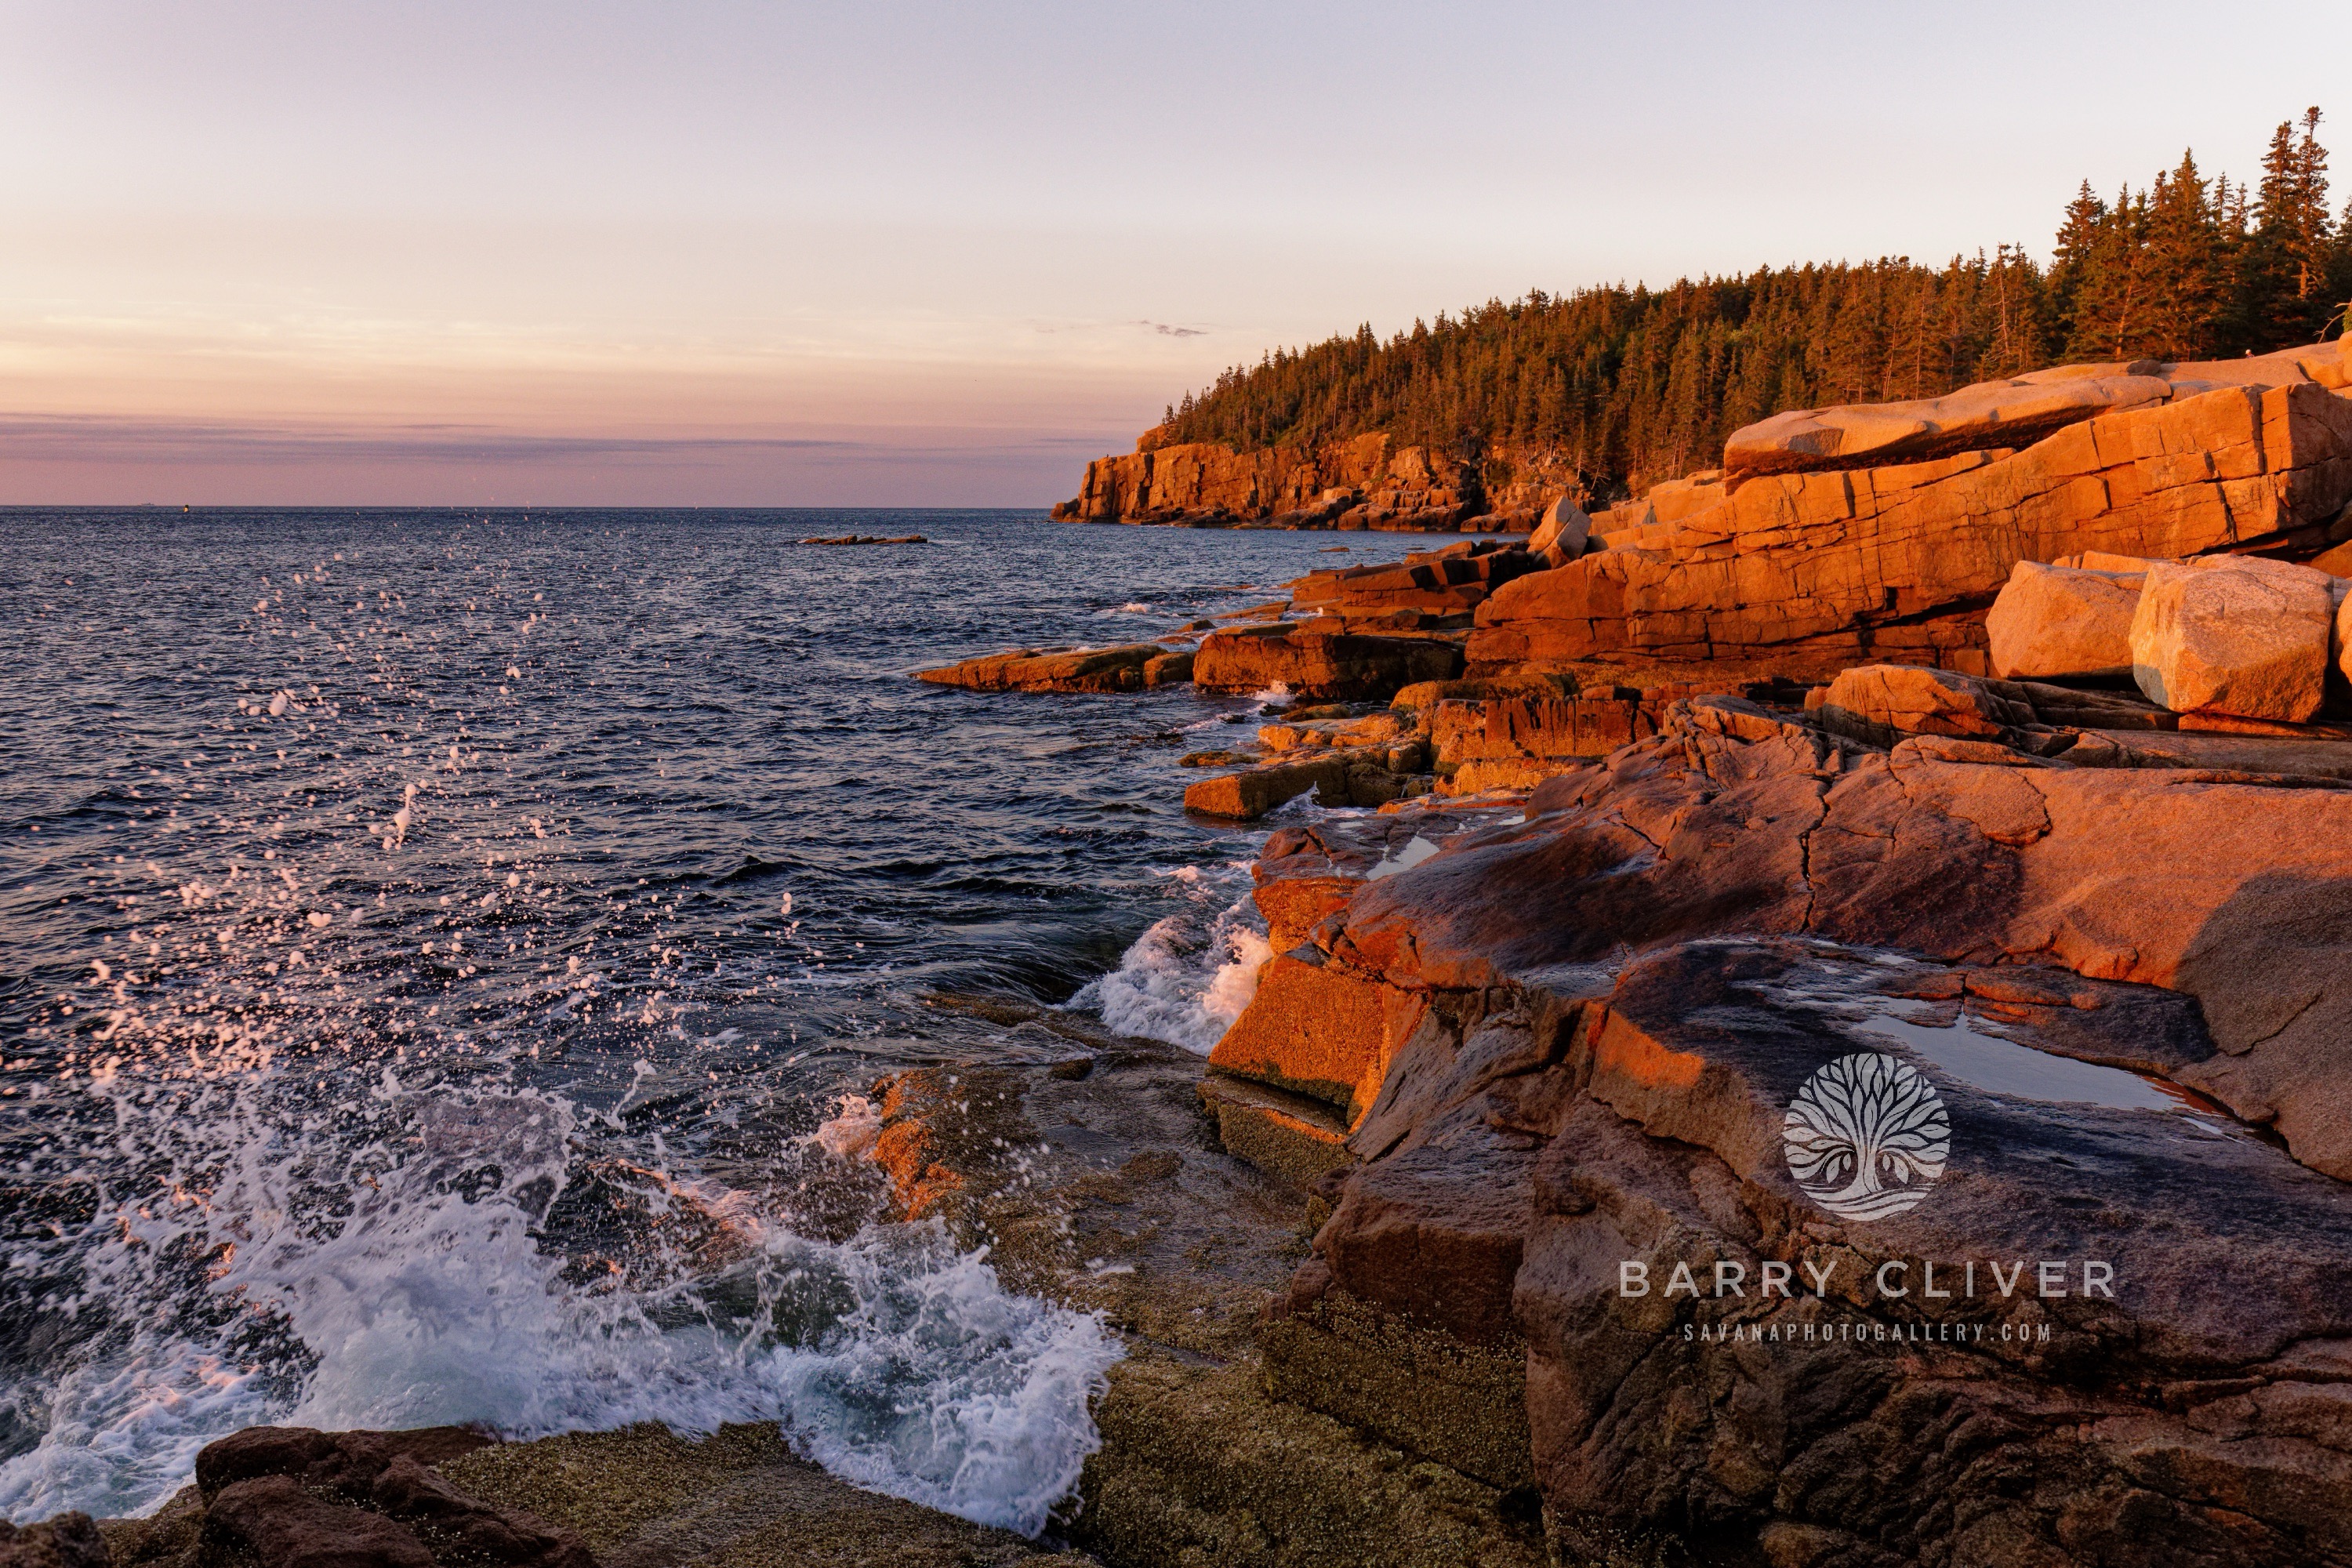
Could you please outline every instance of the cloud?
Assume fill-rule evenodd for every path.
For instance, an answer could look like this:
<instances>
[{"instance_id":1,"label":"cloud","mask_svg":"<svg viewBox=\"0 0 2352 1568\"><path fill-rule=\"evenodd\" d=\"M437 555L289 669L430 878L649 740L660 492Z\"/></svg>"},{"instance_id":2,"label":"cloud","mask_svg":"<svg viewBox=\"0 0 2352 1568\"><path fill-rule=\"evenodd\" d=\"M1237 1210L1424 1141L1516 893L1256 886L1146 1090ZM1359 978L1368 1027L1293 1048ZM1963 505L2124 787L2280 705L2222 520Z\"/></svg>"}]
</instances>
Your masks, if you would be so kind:
<instances>
[{"instance_id":1,"label":"cloud","mask_svg":"<svg viewBox=\"0 0 2352 1568\"><path fill-rule=\"evenodd\" d=\"M289 465L373 463L547 466L612 462L635 467L705 467L740 464L745 458L790 456L814 462L965 462L990 456L1091 456L1103 439L1098 436L993 437L982 431L943 441L705 434L621 436L520 433L484 426L432 424L352 426L0 414L0 458L16 461L189 464Z\"/></svg>"},{"instance_id":2,"label":"cloud","mask_svg":"<svg viewBox=\"0 0 2352 1568\"><path fill-rule=\"evenodd\" d=\"M1148 328L1160 335L1185 338L1207 335L1206 329L1198 329L1146 321L1135 323Z\"/></svg>"}]
</instances>

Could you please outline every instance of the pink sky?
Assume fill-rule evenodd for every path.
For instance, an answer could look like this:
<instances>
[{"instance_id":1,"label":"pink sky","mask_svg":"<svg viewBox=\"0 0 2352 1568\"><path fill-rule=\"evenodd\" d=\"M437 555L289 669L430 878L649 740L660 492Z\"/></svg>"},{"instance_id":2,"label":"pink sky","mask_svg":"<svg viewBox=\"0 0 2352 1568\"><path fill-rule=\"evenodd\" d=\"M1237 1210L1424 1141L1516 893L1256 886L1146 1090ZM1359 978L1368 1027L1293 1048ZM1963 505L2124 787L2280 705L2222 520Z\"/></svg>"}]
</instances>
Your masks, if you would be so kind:
<instances>
[{"instance_id":1,"label":"pink sky","mask_svg":"<svg viewBox=\"0 0 2352 1568\"><path fill-rule=\"evenodd\" d=\"M2012 239L2042 251L2076 180L2141 182L2193 143L2206 169L2252 174L2269 125L2331 95L2352 29L2341 5L2136 5L2128 28L2108 8L1547 5L622 6L518 2L504 5L12 5L1 63L0 502L1042 505L1073 492L1087 457L1125 448L1167 402L1261 351L1523 291L1813 258L1947 255Z\"/></svg>"}]
</instances>

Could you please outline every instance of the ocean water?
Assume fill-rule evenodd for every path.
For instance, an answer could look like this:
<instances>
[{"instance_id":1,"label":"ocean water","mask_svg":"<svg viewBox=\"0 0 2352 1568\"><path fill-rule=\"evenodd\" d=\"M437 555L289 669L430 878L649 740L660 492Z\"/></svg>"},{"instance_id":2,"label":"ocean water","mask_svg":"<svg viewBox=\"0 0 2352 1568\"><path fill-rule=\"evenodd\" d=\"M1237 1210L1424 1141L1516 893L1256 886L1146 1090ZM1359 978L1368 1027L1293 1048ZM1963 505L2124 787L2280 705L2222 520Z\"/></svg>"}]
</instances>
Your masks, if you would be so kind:
<instances>
[{"instance_id":1,"label":"ocean water","mask_svg":"<svg viewBox=\"0 0 2352 1568\"><path fill-rule=\"evenodd\" d=\"M1018 643L1112 644L1269 598L1302 571L1395 557L1425 540L1071 527L1013 512L0 511L0 1517L145 1511L185 1482L203 1443L261 1421L362 1427L478 1420L519 1436L661 1418L682 1429L777 1418L804 1452L856 1483L1034 1533L1097 1442L1087 1406L1120 1344L1098 1320L1013 1293L935 1227L892 1226L818 1132L893 1068L950 1059L1019 1059L1034 1047L923 998L979 991L1095 1011L1110 1026L1206 1050L1243 1003L1265 941L1246 900L1255 834L1185 817L1177 756L1244 734L1255 699L977 695L911 681L908 670ZM803 548L803 535L924 532L926 547Z\"/></svg>"}]
</instances>

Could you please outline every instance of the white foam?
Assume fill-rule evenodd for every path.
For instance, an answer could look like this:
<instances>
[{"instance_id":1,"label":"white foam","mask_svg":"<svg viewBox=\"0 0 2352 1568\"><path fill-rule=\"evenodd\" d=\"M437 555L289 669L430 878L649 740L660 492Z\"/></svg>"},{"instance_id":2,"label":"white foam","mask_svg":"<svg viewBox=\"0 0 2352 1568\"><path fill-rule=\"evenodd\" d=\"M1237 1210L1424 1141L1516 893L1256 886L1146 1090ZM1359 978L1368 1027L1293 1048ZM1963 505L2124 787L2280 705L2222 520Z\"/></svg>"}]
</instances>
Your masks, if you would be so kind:
<instances>
[{"instance_id":1,"label":"white foam","mask_svg":"<svg viewBox=\"0 0 2352 1568\"><path fill-rule=\"evenodd\" d=\"M1129 948L1117 969L1082 989L1071 1005L1097 1009L1106 1025L1123 1033L1168 1041L1206 1055L1254 996L1260 969L1271 953L1268 938L1250 891L1246 867L1183 868L1169 876L1186 899L1183 907L1154 922Z\"/></svg>"},{"instance_id":2,"label":"white foam","mask_svg":"<svg viewBox=\"0 0 2352 1568\"><path fill-rule=\"evenodd\" d=\"M110 1516L151 1511L187 1480L199 1447L245 1426L277 1422L344 1429L478 1421L517 1437L656 1420L695 1434L730 1421L777 1420L802 1452L858 1484L1034 1535L1098 1444L1088 1409L1122 1348L1099 1319L1004 1290L982 1254L960 1253L937 1224L877 1227L839 1245L806 1239L754 1195L629 1167L646 1204L683 1217L677 1247L619 1279L576 1286L535 1234L566 1182L581 1128L570 1104L546 1093L406 1087L387 1074L333 1118L316 1115L320 1088L281 1067L232 1083L212 1079L186 1090L174 1116L118 1121L149 1167L168 1171L157 1190L125 1194L75 1237L92 1298L140 1328L31 1392L48 1417L39 1444L0 1465L0 1517L42 1517L69 1508ZM124 1108L160 1087L120 1075L90 1089ZM190 1297L189 1259L206 1261L210 1281ZM714 1278L706 1260L717 1253L736 1259Z\"/></svg>"},{"instance_id":3,"label":"white foam","mask_svg":"<svg viewBox=\"0 0 2352 1568\"><path fill-rule=\"evenodd\" d=\"M813 1137L816 1143L835 1158L847 1159L864 1155L875 1146L883 1127L880 1110L865 1096L850 1095L842 1097L836 1116L820 1124Z\"/></svg>"}]
</instances>

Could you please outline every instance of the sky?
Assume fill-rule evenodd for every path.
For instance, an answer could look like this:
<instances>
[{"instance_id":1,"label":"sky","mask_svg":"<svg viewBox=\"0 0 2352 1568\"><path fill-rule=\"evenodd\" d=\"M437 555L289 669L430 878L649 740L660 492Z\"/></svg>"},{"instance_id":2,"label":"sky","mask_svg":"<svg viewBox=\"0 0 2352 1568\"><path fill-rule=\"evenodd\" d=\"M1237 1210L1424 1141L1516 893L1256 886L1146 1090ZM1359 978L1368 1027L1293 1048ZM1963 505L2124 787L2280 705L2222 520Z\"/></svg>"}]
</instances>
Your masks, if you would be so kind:
<instances>
[{"instance_id":1,"label":"sky","mask_svg":"<svg viewBox=\"0 0 2352 1568\"><path fill-rule=\"evenodd\" d=\"M0 4L0 503L1041 506L1075 493L1085 460L1117 450L1223 366L1370 324L1383 334L1486 299L1811 259L1944 258L2015 240L2041 256L2077 182L2141 184L2193 146L2205 171L2253 175L2271 127L2315 103L2340 113L2338 196L2352 192L2352 93L2332 92L2352 51L2352 6L2336 4L1629 5L1152 4L425 3Z\"/></svg>"}]
</instances>

